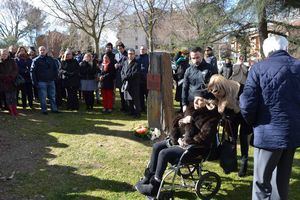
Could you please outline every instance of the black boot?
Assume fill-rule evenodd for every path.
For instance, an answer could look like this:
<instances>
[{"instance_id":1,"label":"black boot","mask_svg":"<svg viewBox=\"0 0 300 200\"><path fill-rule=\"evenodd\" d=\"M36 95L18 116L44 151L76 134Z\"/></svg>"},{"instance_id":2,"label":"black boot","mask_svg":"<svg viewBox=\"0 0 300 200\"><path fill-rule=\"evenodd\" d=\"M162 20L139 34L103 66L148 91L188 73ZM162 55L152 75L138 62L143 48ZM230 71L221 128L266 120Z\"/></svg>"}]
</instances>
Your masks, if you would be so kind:
<instances>
[{"instance_id":1,"label":"black boot","mask_svg":"<svg viewBox=\"0 0 300 200\"><path fill-rule=\"evenodd\" d=\"M150 179L153 177L154 173L150 172L149 168L146 168L144 172L144 176L141 180L136 183L136 185L147 184L151 183L150 182Z\"/></svg>"},{"instance_id":2,"label":"black boot","mask_svg":"<svg viewBox=\"0 0 300 200\"><path fill-rule=\"evenodd\" d=\"M149 184L143 184L137 185L134 187L138 190L137 191L144 195L154 197L152 196L156 196L158 192L160 185L161 182L156 180L154 177L152 177Z\"/></svg>"},{"instance_id":3,"label":"black boot","mask_svg":"<svg viewBox=\"0 0 300 200\"><path fill-rule=\"evenodd\" d=\"M238 174L239 177L243 177L246 176L247 169L248 165L248 158L242 158L241 162L241 166L239 171Z\"/></svg>"}]
</instances>

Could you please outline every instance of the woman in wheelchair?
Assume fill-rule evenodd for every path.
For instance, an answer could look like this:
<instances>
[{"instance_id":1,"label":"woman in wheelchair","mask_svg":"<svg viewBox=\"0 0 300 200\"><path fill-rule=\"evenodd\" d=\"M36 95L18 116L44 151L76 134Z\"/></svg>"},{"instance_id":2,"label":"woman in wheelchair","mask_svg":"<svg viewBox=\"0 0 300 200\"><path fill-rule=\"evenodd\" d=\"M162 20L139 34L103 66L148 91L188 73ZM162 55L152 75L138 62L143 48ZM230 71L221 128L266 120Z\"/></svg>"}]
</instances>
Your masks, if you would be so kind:
<instances>
[{"instance_id":1,"label":"woman in wheelchair","mask_svg":"<svg viewBox=\"0 0 300 200\"><path fill-rule=\"evenodd\" d=\"M158 142L153 145L152 153L149 165L145 171L144 178L137 183L135 187L140 193L149 196L156 196L165 170L166 170L168 163L176 164L189 145L196 145L197 148L192 148L186 156L184 162L188 162L197 158L204 158L208 155L213 137L216 134L218 123L221 117L217 109L213 104L213 95L202 90L194 100L194 104L188 107L184 114L179 114L174 118L172 128L170 133L170 137L165 140Z\"/></svg>"}]
</instances>

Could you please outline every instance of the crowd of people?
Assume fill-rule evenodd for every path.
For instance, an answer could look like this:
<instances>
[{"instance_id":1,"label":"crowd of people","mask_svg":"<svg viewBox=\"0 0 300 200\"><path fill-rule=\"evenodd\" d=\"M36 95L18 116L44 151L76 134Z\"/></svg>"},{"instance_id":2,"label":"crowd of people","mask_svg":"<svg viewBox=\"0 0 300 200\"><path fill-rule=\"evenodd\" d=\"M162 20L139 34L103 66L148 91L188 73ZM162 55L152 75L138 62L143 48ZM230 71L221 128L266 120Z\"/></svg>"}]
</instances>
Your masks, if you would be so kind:
<instances>
[{"instance_id":1,"label":"crowd of people","mask_svg":"<svg viewBox=\"0 0 300 200\"><path fill-rule=\"evenodd\" d=\"M206 154L210 147L211 139L210 135L215 133L221 118L226 119L227 124L223 125L230 135L236 148L238 138L240 139L241 159L238 175L241 177L246 176L248 167L248 154L249 146L248 135L253 134L253 144L255 148L254 160L253 189L252 199L287 199L289 182L295 149L300 146L300 136L296 133L300 128L299 113L300 65L299 61L287 54L288 42L283 36L272 36L264 41L263 49L267 59L257 63L250 60L246 66L244 56L240 55L234 65L230 58L226 58L223 66L218 67L216 58L211 47L202 48L184 49L173 58L176 65L173 75L176 86L175 100L180 102L180 113L174 121L169 140L165 140L154 144L149 166L144 178L134 186L141 193L148 196L155 196L168 162L175 163L182 154L188 144L198 144L200 148L190 155ZM102 96L103 113L112 113L115 106L115 91L119 90L120 100L120 111L128 113L138 119L142 112L146 111L147 87L147 76L149 65L149 57L145 46L140 46L140 52L138 56L134 49L126 49L122 42L118 42L116 46L118 52L115 54L111 43L106 44L104 53L100 57L88 52L83 54L79 51L75 53L69 49L61 52L59 58L54 58L51 52L43 46L39 46L37 56L34 48L27 49L21 46L17 50L0 49L0 103L1 109L8 109L10 114L14 116L18 115L17 108L19 92L21 92L21 105L25 110L28 106L33 109L33 100L39 101L42 114L48 114L47 107L47 97L50 103L52 113L59 113L58 108L62 106L63 99L66 99L66 108L70 110L79 110L79 98L84 98L87 110L93 110L95 102Z\"/></svg>"},{"instance_id":2,"label":"crowd of people","mask_svg":"<svg viewBox=\"0 0 300 200\"><path fill-rule=\"evenodd\" d=\"M95 97L96 93L97 104L102 96L103 113L110 113L113 111L115 102L115 90L118 89L121 101L121 111L129 114L136 118L140 117L142 112L146 112L146 100L148 92L146 82L146 76L148 72L149 64L149 58L146 46L141 46L139 55L132 49L126 49L122 42L118 42L116 46L118 51L115 55L113 51L113 44L107 43L105 47L105 51L100 58L95 54L88 52L82 54L80 51L74 52L70 49L62 50L57 58L43 46L38 47L38 55L33 47L27 49L21 45L17 50L14 48L0 50L0 105L1 109L7 109L12 116L18 116L17 108L19 97L21 91L22 108L26 109L28 105L33 110L33 101L39 102L43 114L47 115L47 97L49 100L52 113L59 113L58 108L62 106L64 98L66 101L66 109L71 110L79 110L79 99L83 98L85 102L87 110L93 110Z\"/></svg>"}]
</instances>

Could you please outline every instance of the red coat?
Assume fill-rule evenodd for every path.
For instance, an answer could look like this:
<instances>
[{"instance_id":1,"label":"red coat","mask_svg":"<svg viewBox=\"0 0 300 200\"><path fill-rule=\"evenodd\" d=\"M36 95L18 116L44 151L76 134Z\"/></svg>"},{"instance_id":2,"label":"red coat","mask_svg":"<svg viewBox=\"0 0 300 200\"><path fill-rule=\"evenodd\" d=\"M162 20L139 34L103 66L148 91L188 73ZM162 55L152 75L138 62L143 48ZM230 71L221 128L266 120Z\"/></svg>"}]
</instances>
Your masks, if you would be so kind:
<instances>
[{"instance_id":1,"label":"red coat","mask_svg":"<svg viewBox=\"0 0 300 200\"><path fill-rule=\"evenodd\" d=\"M0 61L0 91L3 92L7 92L11 91L16 90L16 88L14 84L14 82L18 73L18 68L16 62L12 59L8 59Z\"/></svg>"}]
</instances>

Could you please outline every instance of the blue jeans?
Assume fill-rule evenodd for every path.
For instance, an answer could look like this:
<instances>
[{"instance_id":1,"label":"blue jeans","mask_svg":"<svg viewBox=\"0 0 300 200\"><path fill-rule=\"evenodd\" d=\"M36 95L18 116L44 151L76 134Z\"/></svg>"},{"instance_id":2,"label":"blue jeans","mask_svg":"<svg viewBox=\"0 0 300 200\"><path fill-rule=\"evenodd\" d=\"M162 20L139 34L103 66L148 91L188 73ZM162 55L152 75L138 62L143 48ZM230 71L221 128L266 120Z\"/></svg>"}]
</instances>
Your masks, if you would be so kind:
<instances>
[{"instance_id":1,"label":"blue jeans","mask_svg":"<svg viewBox=\"0 0 300 200\"><path fill-rule=\"evenodd\" d=\"M42 112L46 112L47 110L46 98L48 97L49 101L50 99L51 110L53 111L57 111L57 107L55 97L55 85L54 81L51 81L47 82L38 82L38 90L40 102Z\"/></svg>"}]
</instances>

